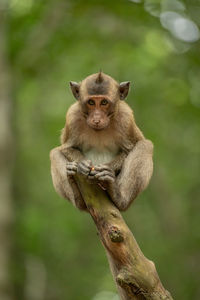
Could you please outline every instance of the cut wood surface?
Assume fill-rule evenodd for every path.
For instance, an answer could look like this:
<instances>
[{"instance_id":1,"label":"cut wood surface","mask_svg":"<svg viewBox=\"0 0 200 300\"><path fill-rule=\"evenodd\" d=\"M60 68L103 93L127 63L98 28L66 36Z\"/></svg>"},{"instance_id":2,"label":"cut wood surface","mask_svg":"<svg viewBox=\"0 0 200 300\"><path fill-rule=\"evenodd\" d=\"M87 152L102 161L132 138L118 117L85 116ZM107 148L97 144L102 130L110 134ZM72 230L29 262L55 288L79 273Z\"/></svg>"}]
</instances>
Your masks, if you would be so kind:
<instances>
[{"instance_id":1,"label":"cut wood surface","mask_svg":"<svg viewBox=\"0 0 200 300\"><path fill-rule=\"evenodd\" d=\"M129 229L117 208L112 203L104 191L96 185L90 184L83 178L80 176L76 179L88 209L88 210L94 221L98 230L99 236L106 251L113 277L116 283L120 296L122 300L135 299L162 300L166 299L168 300L172 299L170 293L163 287L156 270L154 263L145 257L139 247L132 233Z\"/></svg>"}]
</instances>

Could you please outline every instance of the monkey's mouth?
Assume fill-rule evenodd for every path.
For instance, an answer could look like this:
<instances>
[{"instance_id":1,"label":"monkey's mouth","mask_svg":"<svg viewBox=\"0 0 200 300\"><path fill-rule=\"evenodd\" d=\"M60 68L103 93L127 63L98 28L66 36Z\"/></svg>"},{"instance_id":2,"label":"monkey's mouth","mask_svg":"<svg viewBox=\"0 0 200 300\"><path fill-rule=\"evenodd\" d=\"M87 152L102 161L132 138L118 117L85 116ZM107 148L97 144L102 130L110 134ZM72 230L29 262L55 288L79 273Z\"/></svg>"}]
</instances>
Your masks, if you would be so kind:
<instances>
[{"instance_id":1,"label":"monkey's mouth","mask_svg":"<svg viewBox=\"0 0 200 300\"><path fill-rule=\"evenodd\" d=\"M108 125L102 125L88 124L90 128L94 129L96 131L100 131L108 127Z\"/></svg>"},{"instance_id":2,"label":"monkey's mouth","mask_svg":"<svg viewBox=\"0 0 200 300\"><path fill-rule=\"evenodd\" d=\"M100 131L106 128L108 126L104 127L106 126L101 126L95 125L91 127L93 128L91 129L97 130L95 131Z\"/></svg>"}]
</instances>

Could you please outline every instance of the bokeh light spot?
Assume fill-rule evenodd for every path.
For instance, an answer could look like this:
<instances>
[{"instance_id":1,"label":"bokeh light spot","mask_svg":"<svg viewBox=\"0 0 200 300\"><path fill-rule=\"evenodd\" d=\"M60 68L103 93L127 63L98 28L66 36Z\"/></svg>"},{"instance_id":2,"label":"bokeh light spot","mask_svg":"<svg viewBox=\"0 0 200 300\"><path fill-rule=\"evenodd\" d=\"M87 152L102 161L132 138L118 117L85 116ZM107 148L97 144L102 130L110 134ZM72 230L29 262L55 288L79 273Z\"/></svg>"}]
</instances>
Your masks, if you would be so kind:
<instances>
[{"instance_id":1,"label":"bokeh light spot","mask_svg":"<svg viewBox=\"0 0 200 300\"><path fill-rule=\"evenodd\" d=\"M141 3L143 1L139 0L128 0L135 3Z\"/></svg>"},{"instance_id":2,"label":"bokeh light spot","mask_svg":"<svg viewBox=\"0 0 200 300\"><path fill-rule=\"evenodd\" d=\"M198 40L200 36L200 34L199 30L197 26L193 21L186 18L175 12L170 11L166 11L168 12L161 13L160 18L161 23L163 27L167 29L177 38L185 42L194 42Z\"/></svg>"}]
</instances>

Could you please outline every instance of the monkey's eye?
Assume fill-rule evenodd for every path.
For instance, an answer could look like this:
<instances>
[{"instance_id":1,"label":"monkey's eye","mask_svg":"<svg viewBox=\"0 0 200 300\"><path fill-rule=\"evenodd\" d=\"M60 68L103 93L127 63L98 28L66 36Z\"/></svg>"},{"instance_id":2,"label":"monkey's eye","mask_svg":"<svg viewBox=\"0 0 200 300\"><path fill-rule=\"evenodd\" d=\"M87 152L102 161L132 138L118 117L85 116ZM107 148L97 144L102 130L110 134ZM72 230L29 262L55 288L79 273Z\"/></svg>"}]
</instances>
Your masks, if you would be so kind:
<instances>
[{"instance_id":1,"label":"monkey's eye","mask_svg":"<svg viewBox=\"0 0 200 300\"><path fill-rule=\"evenodd\" d=\"M105 99L104 98L101 102L101 105L107 105L108 103L109 102Z\"/></svg>"},{"instance_id":2,"label":"monkey's eye","mask_svg":"<svg viewBox=\"0 0 200 300\"><path fill-rule=\"evenodd\" d=\"M95 105L95 101L91 99L89 99L88 102L89 105Z\"/></svg>"}]
</instances>

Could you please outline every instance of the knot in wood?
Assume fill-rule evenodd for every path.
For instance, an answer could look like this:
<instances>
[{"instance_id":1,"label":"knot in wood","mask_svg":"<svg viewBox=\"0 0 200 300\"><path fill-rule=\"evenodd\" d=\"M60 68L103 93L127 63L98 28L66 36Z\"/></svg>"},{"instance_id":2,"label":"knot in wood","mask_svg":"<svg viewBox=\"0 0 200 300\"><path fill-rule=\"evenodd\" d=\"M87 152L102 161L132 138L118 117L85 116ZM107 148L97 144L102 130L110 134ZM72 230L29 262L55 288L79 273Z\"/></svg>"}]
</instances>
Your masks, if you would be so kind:
<instances>
[{"instance_id":1,"label":"knot in wood","mask_svg":"<svg viewBox=\"0 0 200 300\"><path fill-rule=\"evenodd\" d=\"M120 230L115 226L111 226L108 232L110 238L112 242L118 243L123 242L124 239L122 234Z\"/></svg>"},{"instance_id":2,"label":"knot in wood","mask_svg":"<svg viewBox=\"0 0 200 300\"><path fill-rule=\"evenodd\" d=\"M120 218L119 212L118 214L117 212L113 210L113 211L110 212L111 216L115 218Z\"/></svg>"}]
</instances>

